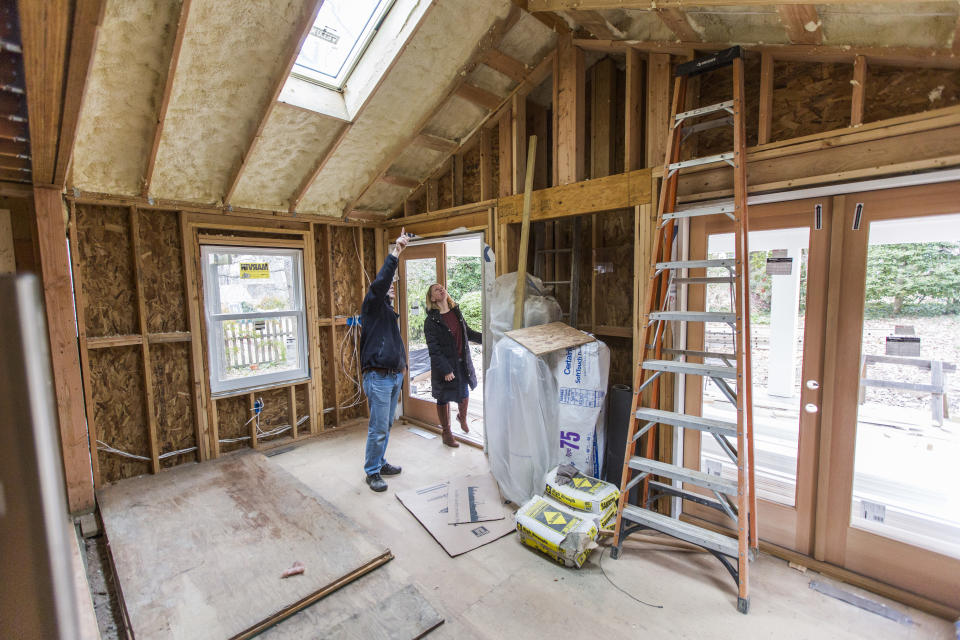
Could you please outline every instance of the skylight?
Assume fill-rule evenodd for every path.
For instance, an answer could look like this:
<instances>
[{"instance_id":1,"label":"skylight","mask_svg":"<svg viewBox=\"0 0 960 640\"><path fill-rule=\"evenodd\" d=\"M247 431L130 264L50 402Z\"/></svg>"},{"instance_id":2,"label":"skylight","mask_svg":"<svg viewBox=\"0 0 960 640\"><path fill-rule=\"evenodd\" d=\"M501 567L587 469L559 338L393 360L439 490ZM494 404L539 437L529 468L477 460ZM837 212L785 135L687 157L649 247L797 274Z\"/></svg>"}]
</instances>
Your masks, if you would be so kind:
<instances>
[{"instance_id":1,"label":"skylight","mask_svg":"<svg viewBox=\"0 0 960 640\"><path fill-rule=\"evenodd\" d=\"M396 0L324 0L316 20L305 41L292 71L294 76L341 92L349 76L392 6Z\"/></svg>"}]
</instances>

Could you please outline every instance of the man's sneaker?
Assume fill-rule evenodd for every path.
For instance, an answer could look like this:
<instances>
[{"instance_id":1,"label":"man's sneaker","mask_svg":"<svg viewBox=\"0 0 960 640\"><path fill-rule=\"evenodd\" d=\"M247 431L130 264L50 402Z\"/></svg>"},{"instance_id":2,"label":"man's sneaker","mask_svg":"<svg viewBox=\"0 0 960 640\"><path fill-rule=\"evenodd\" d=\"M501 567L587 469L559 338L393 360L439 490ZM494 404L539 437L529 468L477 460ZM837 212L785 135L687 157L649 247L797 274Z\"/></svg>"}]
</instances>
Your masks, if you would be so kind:
<instances>
[{"instance_id":1,"label":"man's sneaker","mask_svg":"<svg viewBox=\"0 0 960 640\"><path fill-rule=\"evenodd\" d=\"M402 470L400 466L395 466L388 463L384 463L380 470L380 474L387 476L396 475L400 474Z\"/></svg>"},{"instance_id":2,"label":"man's sneaker","mask_svg":"<svg viewBox=\"0 0 960 640\"><path fill-rule=\"evenodd\" d=\"M384 492L387 488L387 484L381 477L380 473L366 475L366 482L374 492Z\"/></svg>"}]
</instances>

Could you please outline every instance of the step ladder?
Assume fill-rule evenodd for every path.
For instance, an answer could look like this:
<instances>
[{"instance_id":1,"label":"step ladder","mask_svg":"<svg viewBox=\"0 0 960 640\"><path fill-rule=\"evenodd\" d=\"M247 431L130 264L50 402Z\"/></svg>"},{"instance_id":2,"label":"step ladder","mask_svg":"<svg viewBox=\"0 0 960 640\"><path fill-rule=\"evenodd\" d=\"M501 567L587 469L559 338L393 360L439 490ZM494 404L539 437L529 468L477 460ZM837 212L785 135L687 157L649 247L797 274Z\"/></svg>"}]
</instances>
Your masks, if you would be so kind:
<instances>
[{"instance_id":1,"label":"step ladder","mask_svg":"<svg viewBox=\"0 0 960 640\"><path fill-rule=\"evenodd\" d=\"M576 327L578 322L577 312L579 295L579 278L581 254L581 222L580 217L575 217L573 222L572 239L572 247L558 247L560 234L554 233L554 247L549 249L543 248L546 231L546 223L540 223L535 236L534 263L534 275L542 280L543 285L552 287L556 295L557 285L569 287L569 304L567 309L561 308L561 317L571 326ZM569 257L569 280L559 280L561 257L565 255ZM554 280L546 280L547 272L546 256L552 256L553 273ZM557 222L553 221L554 231Z\"/></svg>"},{"instance_id":2,"label":"step ladder","mask_svg":"<svg viewBox=\"0 0 960 640\"><path fill-rule=\"evenodd\" d=\"M749 329L748 230L745 154L743 57L739 46L677 66L654 248L643 315L642 349L635 376L634 393L625 454L612 557L620 556L624 539L637 530L652 529L702 547L716 557L730 573L738 587L738 610L746 614L749 608L749 562L757 550L756 496L754 488L750 343ZM655 459L656 425L695 430L712 436L737 467L737 479L733 480L684 467L677 459L670 463ZM726 216L735 221L735 259L687 260L674 257L674 230L682 219L700 216ZM736 408L737 422L714 420L659 407L659 385L673 374L709 379ZM677 208L678 176L686 169L705 165L730 166L733 173L734 199ZM692 323L717 323L731 327L732 353L673 349L663 343L668 322L678 322L682 332ZM688 78L733 65L733 100L680 112L685 103ZM669 292L682 285L703 285L728 283L731 297L730 312L671 310ZM721 511L735 523L737 538L662 513L657 507L669 507L670 500L660 501L664 497L694 502ZM734 143L732 151L680 161L681 145L691 135L720 126L732 126ZM647 436L644 455L638 455L638 443L643 435ZM687 276L690 269L704 270L704 276Z\"/></svg>"}]
</instances>

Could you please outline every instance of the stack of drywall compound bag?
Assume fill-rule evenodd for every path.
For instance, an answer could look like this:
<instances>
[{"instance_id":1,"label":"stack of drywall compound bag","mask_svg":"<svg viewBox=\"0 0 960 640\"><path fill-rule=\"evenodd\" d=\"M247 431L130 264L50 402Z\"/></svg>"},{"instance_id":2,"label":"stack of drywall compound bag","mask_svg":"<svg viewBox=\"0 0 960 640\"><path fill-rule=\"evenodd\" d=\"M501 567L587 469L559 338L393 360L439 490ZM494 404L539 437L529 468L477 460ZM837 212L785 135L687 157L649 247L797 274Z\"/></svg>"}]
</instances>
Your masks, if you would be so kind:
<instances>
[{"instance_id":1,"label":"stack of drywall compound bag","mask_svg":"<svg viewBox=\"0 0 960 640\"><path fill-rule=\"evenodd\" d=\"M580 473L573 465L563 464L548 471L544 479L543 497L536 494L518 510L515 517L520 540L525 544L544 553L559 563L569 567L581 567L593 549L597 547L596 539L600 529L613 522L616 514L619 491L614 485Z\"/></svg>"}]
</instances>

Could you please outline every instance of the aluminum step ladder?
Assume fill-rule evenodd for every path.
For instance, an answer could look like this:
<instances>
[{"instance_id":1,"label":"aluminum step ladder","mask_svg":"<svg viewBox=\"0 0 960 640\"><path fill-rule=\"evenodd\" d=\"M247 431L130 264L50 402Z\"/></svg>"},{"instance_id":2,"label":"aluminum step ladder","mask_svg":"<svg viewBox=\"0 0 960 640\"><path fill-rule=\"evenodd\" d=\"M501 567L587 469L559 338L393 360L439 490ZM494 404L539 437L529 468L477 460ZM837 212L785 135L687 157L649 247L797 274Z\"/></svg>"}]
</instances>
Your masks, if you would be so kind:
<instances>
[{"instance_id":1,"label":"aluminum step ladder","mask_svg":"<svg viewBox=\"0 0 960 640\"><path fill-rule=\"evenodd\" d=\"M624 539L637 530L652 529L702 547L716 557L730 573L738 587L738 611L749 612L749 561L757 552L756 494L754 487L750 342L749 330L748 231L744 114L744 74L742 52L738 46L677 66L656 234L643 315L642 350L636 369L633 400L611 557L620 556ZM696 430L713 437L737 467L736 481L654 458L657 425ZM727 216L736 222L734 259L684 260L673 257L674 236L679 220L699 216ZM722 421L660 408L659 383L680 375L710 380L736 408L737 422ZM683 170L707 165L732 167L734 198L677 208L678 179ZM664 341L668 322L678 323L682 332L692 323L717 323L731 327L733 354L670 348ZM733 100L681 112L689 77L707 73L733 65ZM729 312L671 310L669 292L679 285L729 284L731 303ZM735 524L737 534L735 538L661 512L659 499L672 497L710 507L727 515ZM734 143L732 151L680 161L681 145L691 135L721 126L732 126ZM647 435L643 455L638 455L638 442ZM690 269L703 270L704 276L687 276Z\"/></svg>"}]
</instances>

